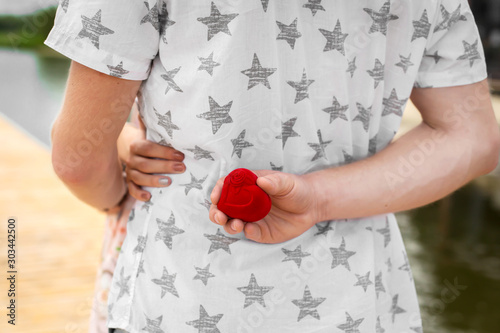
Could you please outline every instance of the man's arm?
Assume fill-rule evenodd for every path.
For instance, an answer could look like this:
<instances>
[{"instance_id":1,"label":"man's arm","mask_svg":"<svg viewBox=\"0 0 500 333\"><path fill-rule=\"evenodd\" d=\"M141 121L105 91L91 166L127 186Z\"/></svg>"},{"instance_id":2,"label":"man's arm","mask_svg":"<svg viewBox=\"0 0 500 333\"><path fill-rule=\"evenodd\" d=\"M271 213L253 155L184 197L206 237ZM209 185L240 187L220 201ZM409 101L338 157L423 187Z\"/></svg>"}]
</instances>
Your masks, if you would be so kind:
<instances>
[{"instance_id":1,"label":"man's arm","mask_svg":"<svg viewBox=\"0 0 500 333\"><path fill-rule=\"evenodd\" d=\"M126 189L117 153L117 139L125 123L140 85L142 81L133 81L116 78L93 70L78 63L72 62L69 75L63 107L52 128L52 161L55 172L64 183L78 198L92 206L101 209L113 207L125 193Z\"/></svg>"}]
</instances>

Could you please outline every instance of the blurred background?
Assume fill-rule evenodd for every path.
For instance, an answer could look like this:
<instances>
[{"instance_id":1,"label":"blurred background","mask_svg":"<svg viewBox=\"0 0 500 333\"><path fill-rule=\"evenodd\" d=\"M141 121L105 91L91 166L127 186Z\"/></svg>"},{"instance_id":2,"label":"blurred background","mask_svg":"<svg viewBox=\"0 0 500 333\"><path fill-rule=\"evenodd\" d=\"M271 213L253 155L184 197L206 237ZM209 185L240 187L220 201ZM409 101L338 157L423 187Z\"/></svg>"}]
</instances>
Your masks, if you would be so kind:
<instances>
[{"instance_id":1,"label":"blurred background","mask_svg":"<svg viewBox=\"0 0 500 333\"><path fill-rule=\"evenodd\" d=\"M96 270L103 233L104 216L75 199L57 179L50 164L50 127L61 105L69 64L68 60L44 46L43 42L53 23L57 0L35 0L7 1L1 0L0 5L0 182L1 253L6 253L6 221L9 216L17 217L17 322L15 327L6 325L5 314L7 284L3 275L0 281L2 308L1 332L87 332ZM463 333L500 333L500 169L488 175L480 178L448 197L429 206L399 214L398 218L416 283L426 333L456 332ZM470 0L481 35L486 54L495 110L500 123L500 0ZM420 122L419 114L410 103L405 112L399 136ZM6 270L6 256L1 254L2 275Z\"/></svg>"}]
</instances>

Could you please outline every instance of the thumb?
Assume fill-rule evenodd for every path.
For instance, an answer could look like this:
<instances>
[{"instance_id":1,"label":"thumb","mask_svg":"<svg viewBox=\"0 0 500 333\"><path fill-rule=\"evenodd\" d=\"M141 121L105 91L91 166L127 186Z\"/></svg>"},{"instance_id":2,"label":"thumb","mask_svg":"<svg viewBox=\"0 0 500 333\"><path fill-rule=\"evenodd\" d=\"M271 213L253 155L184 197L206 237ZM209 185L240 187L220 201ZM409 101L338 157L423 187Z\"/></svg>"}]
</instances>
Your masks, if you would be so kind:
<instances>
[{"instance_id":1,"label":"thumb","mask_svg":"<svg viewBox=\"0 0 500 333\"><path fill-rule=\"evenodd\" d=\"M257 185L263 189L267 194L274 196L284 196L291 192L294 187L294 181L293 177L289 174L278 172L276 173L271 174L257 178Z\"/></svg>"}]
</instances>

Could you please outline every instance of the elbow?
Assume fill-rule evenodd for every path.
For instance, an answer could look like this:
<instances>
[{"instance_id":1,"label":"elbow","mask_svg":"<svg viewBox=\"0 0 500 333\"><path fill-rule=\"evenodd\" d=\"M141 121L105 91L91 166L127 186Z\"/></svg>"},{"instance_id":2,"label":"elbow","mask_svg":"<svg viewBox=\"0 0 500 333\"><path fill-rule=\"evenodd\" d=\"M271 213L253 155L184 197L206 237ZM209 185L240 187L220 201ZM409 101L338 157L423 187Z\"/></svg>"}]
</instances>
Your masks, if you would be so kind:
<instances>
[{"instance_id":1,"label":"elbow","mask_svg":"<svg viewBox=\"0 0 500 333\"><path fill-rule=\"evenodd\" d=\"M482 138L485 140L478 143L481 147L482 152L480 156L481 156L482 164L481 169L482 167L482 175L490 173L495 170L498 166L500 157L500 132L498 126L495 126L493 131Z\"/></svg>"}]
</instances>

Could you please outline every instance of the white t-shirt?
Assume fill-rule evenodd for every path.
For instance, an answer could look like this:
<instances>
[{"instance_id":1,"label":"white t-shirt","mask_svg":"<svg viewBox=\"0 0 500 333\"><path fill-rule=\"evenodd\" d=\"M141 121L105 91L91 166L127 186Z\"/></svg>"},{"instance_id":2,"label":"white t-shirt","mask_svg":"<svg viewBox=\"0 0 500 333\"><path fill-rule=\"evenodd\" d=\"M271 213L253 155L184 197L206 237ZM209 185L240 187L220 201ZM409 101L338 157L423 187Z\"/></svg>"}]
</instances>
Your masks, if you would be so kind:
<instances>
[{"instance_id":1,"label":"white t-shirt","mask_svg":"<svg viewBox=\"0 0 500 333\"><path fill-rule=\"evenodd\" d=\"M146 125L148 138L185 152L186 173L171 176L174 183L165 189L151 188L152 201L138 204L132 212L109 298L109 327L135 332L423 332L412 273L394 214L357 219L320 222L300 236L280 244L262 244L246 240L243 235L229 235L208 219L209 195L217 180L236 168L271 169L300 174L362 160L388 146L400 124L402 113L413 87L440 87L470 84L487 78L483 50L467 0L355 0L166 0L151 1L103 0L63 0L59 8L55 26L45 43L74 60L98 71L126 79L144 80L139 96L140 111Z\"/></svg>"}]
</instances>

